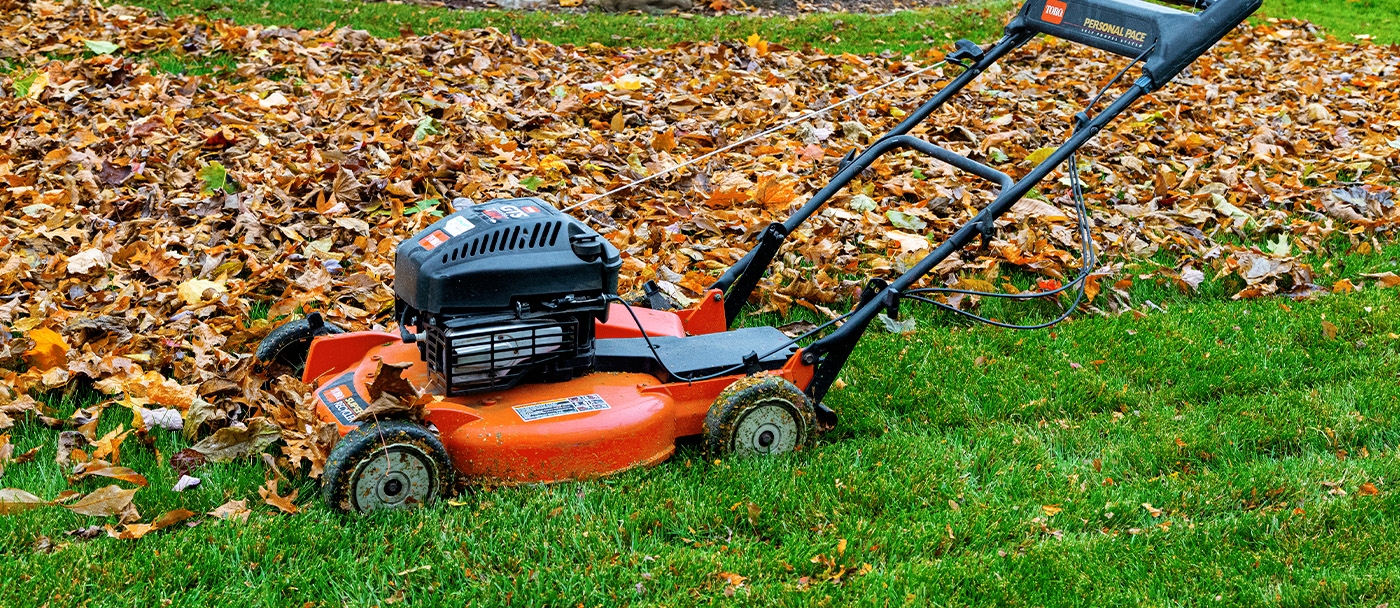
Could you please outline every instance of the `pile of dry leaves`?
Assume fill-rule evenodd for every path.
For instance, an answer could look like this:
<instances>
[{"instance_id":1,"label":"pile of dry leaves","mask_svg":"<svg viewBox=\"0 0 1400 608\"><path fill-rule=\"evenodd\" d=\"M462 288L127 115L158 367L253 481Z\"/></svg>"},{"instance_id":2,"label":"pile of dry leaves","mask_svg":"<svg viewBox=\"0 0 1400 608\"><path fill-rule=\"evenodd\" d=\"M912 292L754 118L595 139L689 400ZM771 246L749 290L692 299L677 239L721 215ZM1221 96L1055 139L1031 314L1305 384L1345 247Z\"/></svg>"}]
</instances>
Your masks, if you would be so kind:
<instances>
[{"instance_id":1,"label":"pile of dry leaves","mask_svg":"<svg viewBox=\"0 0 1400 608\"><path fill-rule=\"evenodd\" d=\"M248 356L274 320L317 307L337 324L358 329L385 326L392 310L392 252L397 242L449 211L453 200L537 195L562 207L705 153L803 112L916 70L912 59L792 52L756 39L680 45L663 50L560 47L490 31L449 32L390 40L343 28L314 31L251 27L199 18L167 18L129 7L37 0L0 14L0 57L13 67L3 81L0 135L0 430L27 415L71 430L70 441L103 444L89 424L104 406L131 407L138 433L153 425L182 429L192 440L219 431L191 463L232 445L251 454L280 436L291 460L324 461L323 432L303 401L308 388L288 376L270 381ZM1109 314L1132 310L1125 286L1149 276L1193 289L1209 274L1235 278L1240 297L1322 291L1298 256L1340 237L1360 251L1379 246L1400 217L1390 187L1400 162L1396 48L1322 41L1307 23L1280 23L1237 31L1179 78L1100 135L1084 154L1095 234L1110 264L1094 272L1090 308ZM678 299L693 297L743 253L755 231L800 205L832 175L837 158L887 129L956 73L949 68L910 80L871 99L580 210L624 252L623 288L653 278ZM826 313L866 275L889 275L908 265L992 199L991 187L912 153L886 157L802 228L762 288L762 304L781 311L795 303ZM1073 113L1124 60L1048 39L1023 48L915 133L1019 176L1064 138ZM928 281L1009 288L1002 278L1013 267L1054 280L1074 271L1076 245L1064 174L1056 174L1003 221L991 247L954 256ZM87 383L113 400L57 421L30 394ZM156 53L191 63L236 63L235 70L202 76L172 75L156 68ZM1396 283L1392 275L1346 282L1347 290Z\"/></svg>"}]
</instances>

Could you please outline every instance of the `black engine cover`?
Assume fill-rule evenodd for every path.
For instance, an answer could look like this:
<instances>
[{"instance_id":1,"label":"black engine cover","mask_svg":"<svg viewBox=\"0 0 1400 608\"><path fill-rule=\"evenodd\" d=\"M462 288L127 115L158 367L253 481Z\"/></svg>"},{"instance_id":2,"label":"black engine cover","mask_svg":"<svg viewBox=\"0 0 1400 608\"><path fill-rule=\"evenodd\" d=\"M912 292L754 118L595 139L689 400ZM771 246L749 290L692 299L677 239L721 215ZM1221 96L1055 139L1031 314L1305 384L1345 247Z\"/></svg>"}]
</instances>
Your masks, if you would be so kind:
<instances>
[{"instance_id":1,"label":"black engine cover","mask_svg":"<svg viewBox=\"0 0 1400 608\"><path fill-rule=\"evenodd\" d=\"M615 294L621 262L618 250L598 233L580 221L535 198L497 199L463 209L446 217L401 243L397 249L394 291L403 304L429 315L512 311L522 302L531 305L568 296L601 302L604 295ZM606 315L606 303L599 306L598 316Z\"/></svg>"}]
</instances>

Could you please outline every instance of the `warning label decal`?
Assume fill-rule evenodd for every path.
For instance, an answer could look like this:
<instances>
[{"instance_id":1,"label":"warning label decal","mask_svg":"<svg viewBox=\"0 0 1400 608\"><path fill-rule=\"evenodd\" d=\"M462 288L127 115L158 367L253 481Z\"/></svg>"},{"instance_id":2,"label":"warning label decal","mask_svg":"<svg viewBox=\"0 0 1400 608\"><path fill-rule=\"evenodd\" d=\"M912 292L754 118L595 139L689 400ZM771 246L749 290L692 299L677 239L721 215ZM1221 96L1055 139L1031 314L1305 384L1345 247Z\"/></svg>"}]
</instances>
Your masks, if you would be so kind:
<instances>
[{"instance_id":1,"label":"warning label decal","mask_svg":"<svg viewBox=\"0 0 1400 608\"><path fill-rule=\"evenodd\" d=\"M347 372L334 380L319 392L319 396L330 412L342 425L353 426L358 424L354 420L369 404L354 391L354 372Z\"/></svg>"},{"instance_id":2,"label":"warning label decal","mask_svg":"<svg viewBox=\"0 0 1400 608\"><path fill-rule=\"evenodd\" d=\"M419 244L427 250L431 250L449 240L449 236L441 230L435 230L435 231L419 240Z\"/></svg>"},{"instance_id":3,"label":"warning label decal","mask_svg":"<svg viewBox=\"0 0 1400 608\"><path fill-rule=\"evenodd\" d=\"M474 228L474 224L460 216L454 216L448 220L444 227L449 234L455 237Z\"/></svg>"},{"instance_id":4,"label":"warning label decal","mask_svg":"<svg viewBox=\"0 0 1400 608\"><path fill-rule=\"evenodd\" d=\"M527 422L578 413L610 409L609 404L598 394L586 395L516 406L512 407L522 419Z\"/></svg>"}]
</instances>

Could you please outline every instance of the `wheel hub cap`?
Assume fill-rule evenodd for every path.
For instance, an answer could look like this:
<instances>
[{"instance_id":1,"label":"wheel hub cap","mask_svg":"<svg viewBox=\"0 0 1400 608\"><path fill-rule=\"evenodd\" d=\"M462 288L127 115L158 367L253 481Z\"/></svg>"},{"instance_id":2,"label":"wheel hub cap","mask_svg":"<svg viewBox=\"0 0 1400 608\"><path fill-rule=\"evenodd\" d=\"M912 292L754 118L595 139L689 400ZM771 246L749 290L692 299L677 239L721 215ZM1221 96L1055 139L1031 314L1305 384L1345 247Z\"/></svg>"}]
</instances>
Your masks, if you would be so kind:
<instances>
[{"instance_id":1,"label":"wheel hub cap","mask_svg":"<svg viewBox=\"0 0 1400 608\"><path fill-rule=\"evenodd\" d=\"M790 409L781 405L761 405L751 410L739 423L736 430L736 454L741 455L766 454L779 454L791 451L795 448L800 435L800 428Z\"/></svg>"},{"instance_id":2,"label":"wheel hub cap","mask_svg":"<svg viewBox=\"0 0 1400 608\"><path fill-rule=\"evenodd\" d=\"M352 490L357 509L361 511L425 504L436 491L436 466L429 456L414 446L402 445L391 445L375 452L360 465L353 478Z\"/></svg>"}]
</instances>

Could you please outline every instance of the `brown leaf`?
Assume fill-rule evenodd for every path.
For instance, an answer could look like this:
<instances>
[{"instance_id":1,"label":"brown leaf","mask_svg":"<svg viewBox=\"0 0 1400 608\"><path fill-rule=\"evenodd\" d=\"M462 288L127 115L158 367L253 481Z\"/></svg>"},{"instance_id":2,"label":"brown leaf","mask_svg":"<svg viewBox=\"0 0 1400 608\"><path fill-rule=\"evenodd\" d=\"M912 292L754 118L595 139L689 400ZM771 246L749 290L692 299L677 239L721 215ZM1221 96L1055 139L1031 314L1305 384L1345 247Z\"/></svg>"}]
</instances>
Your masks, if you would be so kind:
<instances>
[{"instance_id":1,"label":"brown leaf","mask_svg":"<svg viewBox=\"0 0 1400 608\"><path fill-rule=\"evenodd\" d=\"M1388 288L1400 286L1400 275L1397 275L1393 272L1388 271L1383 273L1363 274L1364 277L1377 280L1377 285L1382 288Z\"/></svg>"},{"instance_id":2,"label":"brown leaf","mask_svg":"<svg viewBox=\"0 0 1400 608\"><path fill-rule=\"evenodd\" d=\"M76 470L73 478L74 482L91 476L100 476L130 482L142 487L148 484L147 479L142 475L127 467L121 466L115 466L105 461L96 460L80 464Z\"/></svg>"},{"instance_id":3,"label":"brown leaf","mask_svg":"<svg viewBox=\"0 0 1400 608\"><path fill-rule=\"evenodd\" d=\"M367 396L372 401L377 400L383 393L410 400L417 398L420 394L406 379L402 378L402 372L412 366L412 362L386 363L381 359L377 363L373 378L367 389Z\"/></svg>"},{"instance_id":4,"label":"brown leaf","mask_svg":"<svg viewBox=\"0 0 1400 608\"><path fill-rule=\"evenodd\" d=\"M264 486L259 488L259 493L263 498L265 503L275 507L284 513L289 514L294 514L299 512L300 508L294 504L298 494L299 490L295 489L287 496L280 496L277 489L278 483L278 479L274 478L268 480Z\"/></svg>"},{"instance_id":5,"label":"brown leaf","mask_svg":"<svg viewBox=\"0 0 1400 608\"><path fill-rule=\"evenodd\" d=\"M248 508L246 500L230 500L207 514L222 520L236 520L246 522L251 512Z\"/></svg>"},{"instance_id":6,"label":"brown leaf","mask_svg":"<svg viewBox=\"0 0 1400 608\"><path fill-rule=\"evenodd\" d=\"M1361 496L1371 496L1379 494L1379 489L1373 484L1369 482L1362 484L1357 490L1357 494Z\"/></svg>"},{"instance_id":7,"label":"brown leaf","mask_svg":"<svg viewBox=\"0 0 1400 608\"><path fill-rule=\"evenodd\" d=\"M105 529L109 537L124 540L134 540L142 538L148 533L163 529L182 522L192 517L195 513L182 508L168 511L148 524L142 524L136 523L123 525L119 530L109 526Z\"/></svg>"},{"instance_id":8,"label":"brown leaf","mask_svg":"<svg viewBox=\"0 0 1400 608\"><path fill-rule=\"evenodd\" d=\"M241 458L258 454L278 439L281 435L279 428L265 418L252 418L242 427L226 427L217 431L212 435L188 449L199 453L211 462L228 462Z\"/></svg>"},{"instance_id":9,"label":"brown leaf","mask_svg":"<svg viewBox=\"0 0 1400 608\"><path fill-rule=\"evenodd\" d=\"M1338 330L1337 326L1330 322L1323 320L1321 324L1324 336L1329 340L1334 340L1337 338Z\"/></svg>"},{"instance_id":10,"label":"brown leaf","mask_svg":"<svg viewBox=\"0 0 1400 608\"><path fill-rule=\"evenodd\" d=\"M11 515L52 504L24 490L12 488L0 489L0 515Z\"/></svg>"},{"instance_id":11,"label":"brown leaf","mask_svg":"<svg viewBox=\"0 0 1400 608\"><path fill-rule=\"evenodd\" d=\"M105 517L120 514L130 506L137 488L126 490L116 485L110 485L94 491L70 505L64 505L67 509L80 514L98 517Z\"/></svg>"}]
</instances>

